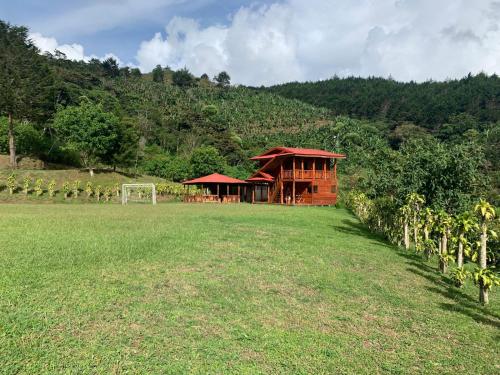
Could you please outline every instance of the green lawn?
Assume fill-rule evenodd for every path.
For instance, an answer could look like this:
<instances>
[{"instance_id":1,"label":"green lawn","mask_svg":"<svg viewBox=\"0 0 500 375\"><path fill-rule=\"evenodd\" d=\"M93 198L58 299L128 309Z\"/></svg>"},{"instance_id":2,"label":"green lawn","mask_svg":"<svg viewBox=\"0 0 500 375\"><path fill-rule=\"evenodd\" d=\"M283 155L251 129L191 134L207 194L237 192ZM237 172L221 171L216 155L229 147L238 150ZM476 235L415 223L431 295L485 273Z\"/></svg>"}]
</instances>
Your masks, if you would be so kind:
<instances>
[{"instance_id":1,"label":"green lawn","mask_svg":"<svg viewBox=\"0 0 500 375\"><path fill-rule=\"evenodd\" d=\"M370 234L347 211L331 208L311 208L247 205L203 205L163 204L155 207L147 205L49 205L12 204L0 206L0 373L48 373L296 373L300 374L343 373L349 374L408 373L492 374L500 372L500 316L499 289L491 295L491 307L483 308L476 304L477 290L472 284L459 292L436 273L434 262L427 264L410 254L399 251Z\"/></svg>"}]
</instances>

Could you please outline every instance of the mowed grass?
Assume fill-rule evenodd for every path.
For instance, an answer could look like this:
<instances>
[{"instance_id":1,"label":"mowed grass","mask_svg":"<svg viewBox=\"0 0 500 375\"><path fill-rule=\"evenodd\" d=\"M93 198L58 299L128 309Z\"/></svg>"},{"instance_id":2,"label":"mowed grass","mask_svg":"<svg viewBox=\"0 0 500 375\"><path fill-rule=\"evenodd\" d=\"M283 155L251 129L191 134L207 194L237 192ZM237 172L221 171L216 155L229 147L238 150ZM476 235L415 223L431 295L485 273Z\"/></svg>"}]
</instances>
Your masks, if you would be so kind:
<instances>
[{"instance_id":1,"label":"mowed grass","mask_svg":"<svg viewBox=\"0 0 500 375\"><path fill-rule=\"evenodd\" d=\"M473 285L457 290L435 271L434 263L424 264L417 257L394 248L369 233L348 212L341 209L247 205L209 205L163 204L155 207L148 205L11 205L0 206L0 361L2 373L213 373L291 373L302 374L343 373L347 374L408 373L492 374L500 372L499 345L500 306L498 295L493 293L490 307L482 308L476 303L477 291Z\"/></svg>"}]
</instances>

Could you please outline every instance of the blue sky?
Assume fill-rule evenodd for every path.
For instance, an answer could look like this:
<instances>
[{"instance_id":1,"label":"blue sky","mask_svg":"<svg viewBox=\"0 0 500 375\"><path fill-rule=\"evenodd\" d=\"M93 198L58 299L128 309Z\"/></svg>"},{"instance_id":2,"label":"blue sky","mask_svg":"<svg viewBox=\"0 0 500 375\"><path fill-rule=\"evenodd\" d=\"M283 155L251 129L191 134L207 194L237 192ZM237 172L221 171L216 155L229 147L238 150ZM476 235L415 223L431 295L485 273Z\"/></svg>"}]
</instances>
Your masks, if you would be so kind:
<instances>
[{"instance_id":1,"label":"blue sky","mask_svg":"<svg viewBox=\"0 0 500 375\"><path fill-rule=\"evenodd\" d=\"M32 40L44 51L62 50L71 59L116 57L122 65L138 66L142 71L149 71L157 64L168 65L175 69L187 67L196 74L206 73L213 75L222 70L228 71L235 83L255 85L322 79L335 75L388 76L404 81L463 77L469 72L500 73L500 1L488 0L321 0L78 0L71 1L52 0L0 0L0 19L30 27Z\"/></svg>"}]
</instances>

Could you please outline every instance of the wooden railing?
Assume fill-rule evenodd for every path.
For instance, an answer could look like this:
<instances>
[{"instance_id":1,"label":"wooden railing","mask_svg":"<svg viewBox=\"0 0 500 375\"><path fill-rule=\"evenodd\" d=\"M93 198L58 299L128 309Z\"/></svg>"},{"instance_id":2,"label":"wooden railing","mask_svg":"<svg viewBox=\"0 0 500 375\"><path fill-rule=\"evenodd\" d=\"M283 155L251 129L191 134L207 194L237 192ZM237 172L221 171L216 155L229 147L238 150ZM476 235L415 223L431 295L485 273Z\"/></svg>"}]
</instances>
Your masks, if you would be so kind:
<instances>
[{"instance_id":1,"label":"wooden railing","mask_svg":"<svg viewBox=\"0 0 500 375\"><path fill-rule=\"evenodd\" d=\"M327 180L332 178L332 171L315 170L317 171L310 170L306 170L296 169L295 172L295 180L308 180L317 179L322 179ZM294 175L293 170L283 170L283 178L287 180L292 180Z\"/></svg>"},{"instance_id":2,"label":"wooden railing","mask_svg":"<svg viewBox=\"0 0 500 375\"><path fill-rule=\"evenodd\" d=\"M222 204L223 203L240 203L240 196L238 195L225 195L227 196L223 196Z\"/></svg>"},{"instance_id":3,"label":"wooden railing","mask_svg":"<svg viewBox=\"0 0 500 375\"><path fill-rule=\"evenodd\" d=\"M220 200L218 195L204 195L198 194L200 195L185 195L184 198L184 202L189 203L220 203Z\"/></svg>"}]
</instances>

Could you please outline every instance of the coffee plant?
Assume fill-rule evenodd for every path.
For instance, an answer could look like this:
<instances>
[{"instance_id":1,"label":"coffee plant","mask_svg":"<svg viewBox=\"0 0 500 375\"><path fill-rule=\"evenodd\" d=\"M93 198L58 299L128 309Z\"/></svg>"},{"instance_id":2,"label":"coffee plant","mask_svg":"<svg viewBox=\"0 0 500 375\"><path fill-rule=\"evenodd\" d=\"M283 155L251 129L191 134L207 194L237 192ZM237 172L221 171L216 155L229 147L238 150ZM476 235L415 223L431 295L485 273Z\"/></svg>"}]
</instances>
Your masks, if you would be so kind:
<instances>
[{"instance_id":1,"label":"coffee plant","mask_svg":"<svg viewBox=\"0 0 500 375\"><path fill-rule=\"evenodd\" d=\"M80 189L81 181L79 180L74 180L72 186L73 197L78 198L79 193Z\"/></svg>"},{"instance_id":2,"label":"coffee plant","mask_svg":"<svg viewBox=\"0 0 500 375\"><path fill-rule=\"evenodd\" d=\"M9 194L11 195L13 194L16 187L16 178L14 174L10 174L7 179L7 186L9 190Z\"/></svg>"},{"instance_id":3,"label":"coffee plant","mask_svg":"<svg viewBox=\"0 0 500 375\"><path fill-rule=\"evenodd\" d=\"M53 197L55 194L56 181L53 178L49 183L47 187L48 187L48 193L50 197Z\"/></svg>"},{"instance_id":4,"label":"coffee plant","mask_svg":"<svg viewBox=\"0 0 500 375\"><path fill-rule=\"evenodd\" d=\"M35 183L34 189L36 196L41 196L43 193L43 184L44 180L40 178L36 180Z\"/></svg>"},{"instance_id":5,"label":"coffee plant","mask_svg":"<svg viewBox=\"0 0 500 375\"><path fill-rule=\"evenodd\" d=\"M70 183L67 181L65 181L62 186L62 190L64 195L64 199L67 199L70 192L71 192Z\"/></svg>"},{"instance_id":6,"label":"coffee plant","mask_svg":"<svg viewBox=\"0 0 500 375\"><path fill-rule=\"evenodd\" d=\"M32 181L30 176L28 175L23 178L23 191L25 195L28 195L30 187Z\"/></svg>"}]
</instances>

